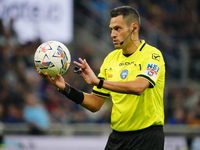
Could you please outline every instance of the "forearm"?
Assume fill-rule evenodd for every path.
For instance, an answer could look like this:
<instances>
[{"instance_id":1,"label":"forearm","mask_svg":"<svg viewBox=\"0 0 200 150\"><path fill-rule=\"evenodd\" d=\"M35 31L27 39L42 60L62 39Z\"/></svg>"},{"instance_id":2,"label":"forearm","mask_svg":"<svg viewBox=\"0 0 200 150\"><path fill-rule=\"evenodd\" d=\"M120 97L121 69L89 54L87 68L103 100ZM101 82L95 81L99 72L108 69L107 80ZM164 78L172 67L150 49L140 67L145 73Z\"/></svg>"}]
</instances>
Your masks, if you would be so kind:
<instances>
[{"instance_id":1,"label":"forearm","mask_svg":"<svg viewBox=\"0 0 200 150\"><path fill-rule=\"evenodd\" d=\"M100 110L101 107L106 99L107 98L104 98L97 96L93 94L91 94L85 93L77 89L72 86L71 86L67 83L65 83L65 87L64 90L59 90L61 93L71 100L77 104L79 104L85 108L91 111L91 112L95 112L99 110Z\"/></svg>"},{"instance_id":2,"label":"forearm","mask_svg":"<svg viewBox=\"0 0 200 150\"><path fill-rule=\"evenodd\" d=\"M99 97L93 94L84 93L84 99L82 103L80 105L89 110L92 112L94 112L99 111L106 99L106 98Z\"/></svg>"},{"instance_id":3,"label":"forearm","mask_svg":"<svg viewBox=\"0 0 200 150\"><path fill-rule=\"evenodd\" d=\"M146 80L142 78L137 78L136 80L132 81L119 82L111 81L106 81L106 79L103 83L102 87L109 90L116 92L123 93L132 94L141 95L144 90L149 87L149 82Z\"/></svg>"}]
</instances>

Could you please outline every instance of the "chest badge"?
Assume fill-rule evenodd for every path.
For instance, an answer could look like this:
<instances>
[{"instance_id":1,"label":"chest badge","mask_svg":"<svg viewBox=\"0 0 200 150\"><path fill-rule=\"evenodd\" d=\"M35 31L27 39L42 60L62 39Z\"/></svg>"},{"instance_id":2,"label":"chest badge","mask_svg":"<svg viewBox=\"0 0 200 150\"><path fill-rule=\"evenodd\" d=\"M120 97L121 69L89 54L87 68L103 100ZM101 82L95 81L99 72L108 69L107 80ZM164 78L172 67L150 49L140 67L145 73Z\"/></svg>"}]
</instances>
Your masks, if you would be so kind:
<instances>
[{"instance_id":1,"label":"chest badge","mask_svg":"<svg viewBox=\"0 0 200 150\"><path fill-rule=\"evenodd\" d=\"M128 70L123 70L120 75L120 76L122 79L126 79L128 75Z\"/></svg>"}]
</instances>

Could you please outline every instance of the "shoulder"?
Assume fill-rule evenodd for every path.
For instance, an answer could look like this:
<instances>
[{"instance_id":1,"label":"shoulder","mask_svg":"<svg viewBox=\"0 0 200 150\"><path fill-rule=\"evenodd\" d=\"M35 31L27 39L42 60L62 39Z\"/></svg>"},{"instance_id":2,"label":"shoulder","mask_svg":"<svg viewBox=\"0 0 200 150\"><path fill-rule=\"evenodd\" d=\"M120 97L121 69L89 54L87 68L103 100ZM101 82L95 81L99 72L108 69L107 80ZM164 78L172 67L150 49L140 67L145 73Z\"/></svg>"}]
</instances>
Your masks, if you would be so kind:
<instances>
[{"instance_id":1,"label":"shoulder","mask_svg":"<svg viewBox=\"0 0 200 150\"><path fill-rule=\"evenodd\" d=\"M156 52L161 53L159 49L153 46L148 44L147 42L144 49L149 51L150 52Z\"/></svg>"},{"instance_id":2,"label":"shoulder","mask_svg":"<svg viewBox=\"0 0 200 150\"><path fill-rule=\"evenodd\" d=\"M155 47L150 45L146 43L143 50L143 56L150 57L153 59L158 60L163 59L163 56L161 51Z\"/></svg>"},{"instance_id":3,"label":"shoulder","mask_svg":"<svg viewBox=\"0 0 200 150\"><path fill-rule=\"evenodd\" d=\"M145 51L149 51L149 53L155 52L156 53L161 53L161 51L157 48L153 46L146 43L145 48L144 47Z\"/></svg>"},{"instance_id":4,"label":"shoulder","mask_svg":"<svg viewBox=\"0 0 200 150\"><path fill-rule=\"evenodd\" d=\"M121 49L118 49L114 50L107 55L107 57L111 57L117 54L121 53Z\"/></svg>"},{"instance_id":5,"label":"shoulder","mask_svg":"<svg viewBox=\"0 0 200 150\"><path fill-rule=\"evenodd\" d=\"M146 55L153 53L161 53L161 51L155 47L145 42L145 40L140 40L141 42L141 44L138 49L139 49L139 50L143 55L147 54Z\"/></svg>"}]
</instances>

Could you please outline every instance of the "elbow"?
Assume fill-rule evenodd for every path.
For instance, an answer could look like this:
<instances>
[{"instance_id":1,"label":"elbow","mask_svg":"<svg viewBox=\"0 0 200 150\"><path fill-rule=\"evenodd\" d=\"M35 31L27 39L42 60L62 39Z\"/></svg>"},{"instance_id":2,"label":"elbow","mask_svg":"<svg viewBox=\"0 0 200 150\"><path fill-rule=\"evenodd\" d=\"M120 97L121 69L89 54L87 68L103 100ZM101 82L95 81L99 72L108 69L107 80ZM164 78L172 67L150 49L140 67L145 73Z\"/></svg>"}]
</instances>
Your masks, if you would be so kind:
<instances>
[{"instance_id":1,"label":"elbow","mask_svg":"<svg viewBox=\"0 0 200 150\"><path fill-rule=\"evenodd\" d=\"M143 91L138 91L134 94L139 96L142 95Z\"/></svg>"},{"instance_id":2,"label":"elbow","mask_svg":"<svg viewBox=\"0 0 200 150\"><path fill-rule=\"evenodd\" d=\"M134 94L139 96L142 95L145 90L150 86L150 82L147 80L142 78L138 78L132 82L134 82L135 83L130 86L129 87L133 95Z\"/></svg>"},{"instance_id":3,"label":"elbow","mask_svg":"<svg viewBox=\"0 0 200 150\"><path fill-rule=\"evenodd\" d=\"M101 107L93 107L95 108L91 108L90 110L93 114L94 113L99 111Z\"/></svg>"},{"instance_id":4,"label":"elbow","mask_svg":"<svg viewBox=\"0 0 200 150\"><path fill-rule=\"evenodd\" d=\"M137 88L137 89L131 91L131 93L139 96L143 94L141 93L143 93L145 89L141 88Z\"/></svg>"},{"instance_id":5,"label":"elbow","mask_svg":"<svg viewBox=\"0 0 200 150\"><path fill-rule=\"evenodd\" d=\"M146 90L142 87L140 88L138 88L137 92L136 90L136 95L141 96L139 95L143 95L141 94Z\"/></svg>"},{"instance_id":6,"label":"elbow","mask_svg":"<svg viewBox=\"0 0 200 150\"><path fill-rule=\"evenodd\" d=\"M98 109L91 109L90 111L93 113L98 112L100 110Z\"/></svg>"}]
</instances>

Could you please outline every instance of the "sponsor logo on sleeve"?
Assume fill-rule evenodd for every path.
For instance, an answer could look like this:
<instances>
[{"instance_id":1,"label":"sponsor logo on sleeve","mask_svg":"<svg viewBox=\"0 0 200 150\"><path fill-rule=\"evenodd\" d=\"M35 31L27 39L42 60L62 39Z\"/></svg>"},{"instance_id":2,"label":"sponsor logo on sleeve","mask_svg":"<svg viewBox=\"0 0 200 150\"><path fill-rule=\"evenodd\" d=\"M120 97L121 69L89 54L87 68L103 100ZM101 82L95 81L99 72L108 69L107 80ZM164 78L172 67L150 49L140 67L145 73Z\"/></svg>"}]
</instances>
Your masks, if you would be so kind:
<instances>
[{"instance_id":1,"label":"sponsor logo on sleeve","mask_svg":"<svg viewBox=\"0 0 200 150\"><path fill-rule=\"evenodd\" d=\"M159 61L160 59L160 55L159 55L155 53L152 54L152 59Z\"/></svg>"},{"instance_id":2,"label":"sponsor logo on sleeve","mask_svg":"<svg viewBox=\"0 0 200 150\"><path fill-rule=\"evenodd\" d=\"M143 72L150 77L155 80L157 76L160 69L158 65L150 63L146 65L148 66L147 67L145 71Z\"/></svg>"}]
</instances>

